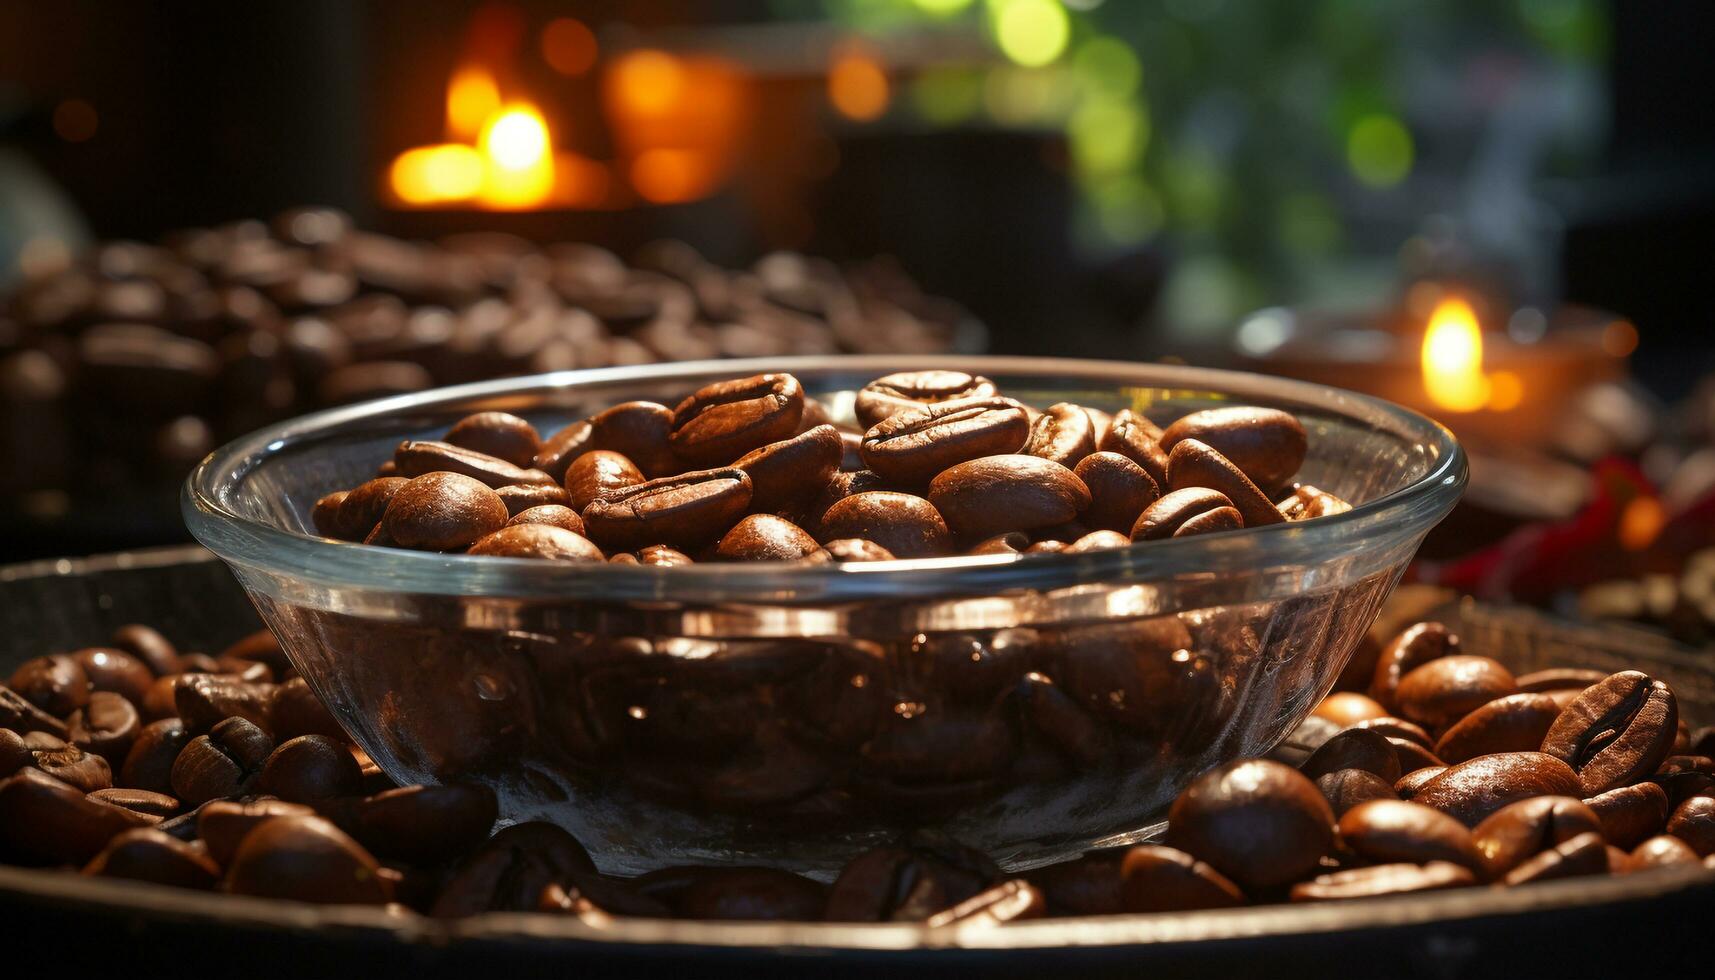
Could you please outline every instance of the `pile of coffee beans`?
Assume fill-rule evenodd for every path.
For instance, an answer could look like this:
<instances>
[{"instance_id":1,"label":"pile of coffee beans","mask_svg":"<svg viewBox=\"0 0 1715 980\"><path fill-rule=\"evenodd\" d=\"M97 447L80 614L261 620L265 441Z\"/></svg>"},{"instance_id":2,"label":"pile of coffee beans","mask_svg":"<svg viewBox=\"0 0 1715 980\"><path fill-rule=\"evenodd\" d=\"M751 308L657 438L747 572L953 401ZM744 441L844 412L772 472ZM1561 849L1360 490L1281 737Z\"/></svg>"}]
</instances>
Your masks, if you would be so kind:
<instances>
[{"instance_id":1,"label":"pile of coffee beans","mask_svg":"<svg viewBox=\"0 0 1715 980\"><path fill-rule=\"evenodd\" d=\"M1273 757L1234 760L1202 775L1174 801L1163 843L1120 848L1008 877L986 854L920 831L854 857L830 884L765 867L671 867L628 879L601 874L575 838L553 825L525 822L493 832L497 802L489 789L465 784L397 787L341 731L265 632L213 656L181 652L147 625L124 626L103 646L28 660L0 689L0 861L180 887L319 903L385 905L402 915L453 917L500 910L570 914L598 927L616 917L922 922L939 926L992 924L1027 918L1225 908L1257 903L1328 901L1482 885L1508 887L1569 877L1640 873L1663 867L1715 866L1715 727L1687 731L1668 685L1636 671L1547 670L1515 677L1496 661L1461 651L1458 638L1436 623L1415 624L1380 651L1368 690L1333 693Z\"/></svg>"},{"instance_id":2,"label":"pile of coffee beans","mask_svg":"<svg viewBox=\"0 0 1715 980\"><path fill-rule=\"evenodd\" d=\"M672 565L712 560L862 561L999 553L1084 552L1149 541L1317 518L1351 509L1335 495L1292 481L1308 450L1306 430L1292 414L1275 409L1235 406L1196 411L1162 429L1139 411L1107 412L1065 402L1038 409L1000 395L991 380L959 372L939 370L889 374L855 392L853 420L838 420L789 373L773 373L709 384L671 406L645 400L617 404L543 439L530 422L505 412L484 412L461 419L438 440L405 440L364 484L320 498L310 515L317 530L329 537L391 547L494 556Z\"/></svg>"},{"instance_id":3,"label":"pile of coffee beans","mask_svg":"<svg viewBox=\"0 0 1715 980\"><path fill-rule=\"evenodd\" d=\"M454 383L553 370L723 357L860 352L924 353L948 350L964 314L950 303L923 295L900 271L882 260L847 270L794 253L772 253L747 270L720 269L680 242L647 246L631 265L593 245L570 243L541 247L504 234L462 234L426 244L360 231L339 211L308 209L284 213L269 223L249 221L173 234L158 244L122 241L102 244L83 257L32 261L16 290L0 299L0 462L0 497L17 493L99 499L105 486L133 490L137 480L176 481L214 445L275 420L320 407Z\"/></svg>"}]
</instances>

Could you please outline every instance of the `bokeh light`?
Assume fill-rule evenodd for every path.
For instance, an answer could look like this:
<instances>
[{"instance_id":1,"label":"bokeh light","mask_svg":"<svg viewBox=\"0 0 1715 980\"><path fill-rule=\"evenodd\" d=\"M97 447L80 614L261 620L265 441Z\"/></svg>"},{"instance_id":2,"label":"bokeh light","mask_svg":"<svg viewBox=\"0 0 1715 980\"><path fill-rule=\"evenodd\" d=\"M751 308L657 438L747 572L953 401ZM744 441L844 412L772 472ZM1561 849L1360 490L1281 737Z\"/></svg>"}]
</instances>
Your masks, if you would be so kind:
<instances>
[{"instance_id":1,"label":"bokeh light","mask_svg":"<svg viewBox=\"0 0 1715 980\"><path fill-rule=\"evenodd\" d=\"M997 43L1004 55L1023 67L1041 67L1055 61L1066 49L1070 36L1070 21L1065 10L1057 0L1004 0L994 15L994 27Z\"/></svg>"},{"instance_id":2,"label":"bokeh light","mask_svg":"<svg viewBox=\"0 0 1715 980\"><path fill-rule=\"evenodd\" d=\"M1415 149L1411 135L1399 120L1387 114L1371 114L1359 118L1351 128L1347 137L1347 157L1350 168L1359 181L1373 188L1387 188L1399 184L1410 172L1413 165Z\"/></svg>"},{"instance_id":3,"label":"bokeh light","mask_svg":"<svg viewBox=\"0 0 1715 980\"><path fill-rule=\"evenodd\" d=\"M579 20L569 17L553 19L544 29L541 38L541 49L544 60L556 71L567 76L583 75L595 64L598 53L597 39L591 30Z\"/></svg>"},{"instance_id":4,"label":"bokeh light","mask_svg":"<svg viewBox=\"0 0 1715 980\"><path fill-rule=\"evenodd\" d=\"M851 50L838 55L830 68L828 76L828 93L831 104L844 116L859 121L869 121L880 117L887 109L891 96L889 80L883 66L867 53Z\"/></svg>"}]
</instances>

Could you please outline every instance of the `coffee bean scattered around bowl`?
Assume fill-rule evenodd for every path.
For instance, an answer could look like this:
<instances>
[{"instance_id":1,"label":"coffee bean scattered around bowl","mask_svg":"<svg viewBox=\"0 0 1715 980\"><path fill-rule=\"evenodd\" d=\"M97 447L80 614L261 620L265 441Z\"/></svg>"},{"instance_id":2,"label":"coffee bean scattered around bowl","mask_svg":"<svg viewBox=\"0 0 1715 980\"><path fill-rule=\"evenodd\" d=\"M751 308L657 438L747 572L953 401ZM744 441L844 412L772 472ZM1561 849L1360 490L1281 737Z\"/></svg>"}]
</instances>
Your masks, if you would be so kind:
<instances>
[{"instance_id":1,"label":"coffee bean scattered around bowl","mask_svg":"<svg viewBox=\"0 0 1715 980\"><path fill-rule=\"evenodd\" d=\"M371 481L330 492L316 502L310 521L322 536L388 547L506 557L595 558L642 565L645 550L667 548L686 561L846 561L884 552L898 559L1055 552L1088 553L1144 542L1310 520L1351 508L1328 492L1291 482L1307 452L1304 428L1289 413L1261 408L1193 412L1174 424L1179 435L1168 454L1162 428L1134 410L1109 413L1064 401L1039 410L1003 396L989 379L948 370L887 375L856 391L854 416L840 419L789 373L769 373L707 384L668 404L639 400L611 406L544 436L525 419L493 410L464 417L436 438L405 440ZM553 524L555 531L501 529L501 524ZM1500 695L1480 684L1461 696ZM1196 433L1234 450L1234 460ZM1439 701L1423 711L1447 712Z\"/></svg>"},{"instance_id":2,"label":"coffee bean scattered around bowl","mask_svg":"<svg viewBox=\"0 0 1715 980\"><path fill-rule=\"evenodd\" d=\"M937 929L987 928L1043 916L1186 912L1257 904L1348 900L1481 885L1517 887L1569 877L1702 869L1715 849L1715 795L1703 779L1715 762L1694 754L1651 761L1673 696L1667 685L1638 671L1568 678L1581 689L1544 731L1536 692L1503 695L1459 713L1446 704L1475 703L1472 684L1493 694L1495 671L1444 629L1408 628L1397 647L1414 650L1402 703L1420 706L1434 730L1369 709L1323 711L1289 742L1316 744L1298 767L1266 759L1233 759L1196 779L1171 806L1165 841L1105 851L1009 877L983 854L919 831L854 856L831 886L780 869L668 867L630 880L600 875L577 840L550 824L521 824L491 836L499 810L492 790L477 784L397 787L333 727L267 633L245 640L214 658L181 653L153 629L127 626L112 642L149 651L147 660L114 650L120 685L100 671L77 674L50 654L17 675L39 700L66 711L51 715L9 686L0 687L0 780L0 859L11 864L81 868L84 875L313 903L389 905L406 914L464 915L493 910L572 915L597 928L624 917L924 922ZM1015 682L1034 722L1084 748L1100 735L1074 697L1092 679L1075 674L1069 693L1035 671ZM140 716L155 686L130 677L132 663L179 694L166 716L140 727L117 767L49 732L51 728L109 736ZM723 549L781 554L816 547L779 518L751 515ZM1477 745L1492 728L1499 750L1442 765L1424 747L1434 736ZM887 560L888 552L845 538L826 547L846 560ZM960 664L960 647L926 642L923 656ZM893 747L920 772L932 745ZM983 728L967 722L948 729L968 744ZM1167 647L1187 641L1182 628L1156 630ZM1521 733L1540 731L1541 744L1526 748Z\"/></svg>"}]
</instances>

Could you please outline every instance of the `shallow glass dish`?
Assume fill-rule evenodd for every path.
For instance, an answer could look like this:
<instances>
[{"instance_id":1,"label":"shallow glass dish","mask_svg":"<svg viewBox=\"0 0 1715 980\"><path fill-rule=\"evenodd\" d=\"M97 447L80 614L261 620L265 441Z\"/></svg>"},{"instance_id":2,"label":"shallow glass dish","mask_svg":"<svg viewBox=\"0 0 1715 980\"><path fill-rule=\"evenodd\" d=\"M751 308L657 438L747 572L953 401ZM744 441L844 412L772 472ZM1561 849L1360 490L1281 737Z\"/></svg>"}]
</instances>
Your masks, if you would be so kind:
<instances>
[{"instance_id":1,"label":"shallow glass dish","mask_svg":"<svg viewBox=\"0 0 1715 980\"><path fill-rule=\"evenodd\" d=\"M1332 684L1427 531L1454 506L1466 479L1465 457L1446 428L1402 408L1357 394L1257 375L1159 365L1003 357L853 357L714 362L570 372L442 389L322 412L254 433L211 454L188 479L183 508L191 533L228 563L300 671L374 760L400 782L479 780L497 789L506 820L551 819L578 836L605 871L630 873L675 863L766 863L825 873L858 851L911 828L941 831L1014 867L1067 856L1105 837L1139 828L1199 772L1230 757L1263 753L1295 726ZM989 376L1005 394L1041 408L1063 400L1112 411L1131 407L1164 424L1195 409L1232 402L1291 410L1309 430L1309 454L1298 477L1357 505L1335 517L1073 555L992 556L852 564L721 563L672 568L443 555L342 543L314 535L309 510L320 495L364 481L403 438L433 438L466 413L501 409L529 418L544 434L617 402L643 398L670 404L705 383L767 371L790 371L839 418L850 419L851 391L886 372L951 368Z\"/></svg>"}]
</instances>

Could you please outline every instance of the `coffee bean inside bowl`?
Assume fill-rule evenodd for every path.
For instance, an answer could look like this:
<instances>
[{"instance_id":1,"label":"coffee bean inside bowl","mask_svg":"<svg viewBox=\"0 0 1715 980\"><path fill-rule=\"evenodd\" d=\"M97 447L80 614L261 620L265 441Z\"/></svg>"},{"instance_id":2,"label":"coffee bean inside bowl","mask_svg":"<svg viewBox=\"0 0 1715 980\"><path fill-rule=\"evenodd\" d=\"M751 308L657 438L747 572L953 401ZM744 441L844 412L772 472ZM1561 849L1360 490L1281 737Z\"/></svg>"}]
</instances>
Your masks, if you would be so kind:
<instances>
[{"instance_id":1,"label":"coffee bean inside bowl","mask_svg":"<svg viewBox=\"0 0 1715 980\"><path fill-rule=\"evenodd\" d=\"M1292 414L1277 409L1239 406L1190 412L1164 428L1132 408L1112 413L1066 401L1038 408L1007 397L988 379L951 370L891 374L862 387L852 400L818 400L790 373L768 373L707 384L673 402L632 401L612 406L544 434L523 417L487 410L458 420L434 438L407 439L377 470L381 475L353 488L332 488L314 504L312 525L327 537L395 548L554 560L606 557L619 564L678 564L714 561L847 562L885 554L901 559L1100 551L1145 542L1311 520L1344 512L1351 505L1324 489L1292 482L1308 452L1307 430ZM667 563L642 560L663 548L679 558ZM829 405L852 404L852 415L837 418ZM519 524L551 525L553 530L519 530ZM51 677L29 689L48 691Z\"/></svg>"}]
</instances>

